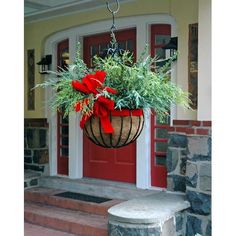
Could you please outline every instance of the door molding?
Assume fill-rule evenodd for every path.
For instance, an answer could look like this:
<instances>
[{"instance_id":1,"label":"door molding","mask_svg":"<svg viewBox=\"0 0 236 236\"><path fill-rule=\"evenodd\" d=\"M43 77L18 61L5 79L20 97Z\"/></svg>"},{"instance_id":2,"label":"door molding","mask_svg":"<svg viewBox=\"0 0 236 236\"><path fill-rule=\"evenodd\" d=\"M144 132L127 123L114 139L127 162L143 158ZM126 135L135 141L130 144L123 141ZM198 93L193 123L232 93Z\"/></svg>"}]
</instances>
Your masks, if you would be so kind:
<instances>
[{"instance_id":1,"label":"door molding","mask_svg":"<svg viewBox=\"0 0 236 236\"><path fill-rule=\"evenodd\" d=\"M69 38L69 49L70 59L75 58L76 52L76 42L80 41L81 45L81 50L83 53L83 37L89 35L97 34L109 31L111 22L110 18L109 20L101 21L87 24L71 28L54 34L48 37L45 42L45 49L44 51L45 55L52 54L52 70L56 70L56 44L64 39ZM146 43L150 44L150 24L171 24L171 35L173 38L177 34L176 23L174 17L164 14L154 14L150 15L145 15L119 18L115 20L119 30L136 27L136 40L137 58L139 57L145 47ZM145 117L145 122L143 131L137 140L137 147L136 151L137 155L136 165L136 186L139 188L146 189L151 187L151 180L150 161L151 151L150 128L150 117ZM82 131L79 127L78 122L79 118L79 114L71 114L69 118L69 150L69 178L83 178L83 158ZM50 126L49 131L49 153L50 175L56 175L56 154L55 150L57 150L56 138L55 112L51 111L47 105L45 108L45 115ZM51 89L47 88L45 92L45 100L48 101L53 94ZM176 69L172 73L172 81L176 82ZM172 119L174 118L176 113L175 109L171 110Z\"/></svg>"}]
</instances>

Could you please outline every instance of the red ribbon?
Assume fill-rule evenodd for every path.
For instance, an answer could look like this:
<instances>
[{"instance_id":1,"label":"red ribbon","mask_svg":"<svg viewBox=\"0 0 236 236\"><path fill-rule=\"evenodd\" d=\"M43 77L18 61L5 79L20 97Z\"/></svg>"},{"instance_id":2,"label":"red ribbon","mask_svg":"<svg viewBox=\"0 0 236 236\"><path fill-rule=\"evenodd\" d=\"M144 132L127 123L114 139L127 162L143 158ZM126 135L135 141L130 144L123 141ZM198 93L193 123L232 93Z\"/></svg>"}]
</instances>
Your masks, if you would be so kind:
<instances>
[{"instance_id":1,"label":"red ribbon","mask_svg":"<svg viewBox=\"0 0 236 236\"><path fill-rule=\"evenodd\" d=\"M109 113L114 110L114 101L106 98L104 96L100 96L96 101L94 104L94 108L93 113L94 115L99 117L101 121L101 125L103 129L104 133L113 133L114 131L114 130L109 119Z\"/></svg>"},{"instance_id":2,"label":"red ribbon","mask_svg":"<svg viewBox=\"0 0 236 236\"><path fill-rule=\"evenodd\" d=\"M111 112L112 116L142 116L143 114L143 110L141 109L132 109L134 110L127 109L123 109L121 110L114 110Z\"/></svg>"},{"instance_id":3,"label":"red ribbon","mask_svg":"<svg viewBox=\"0 0 236 236\"><path fill-rule=\"evenodd\" d=\"M88 94L92 93L97 96L100 92L96 89L101 89L105 90L110 93L115 94L118 92L116 90L109 87L103 87L103 83L105 79L106 73L103 71L96 71L96 73L94 74L89 74L84 77L81 82L77 80L73 80L72 83L72 87L81 92ZM104 97L105 96L98 96L97 100L95 101L93 109L93 113L94 115L99 117L101 121L101 123L104 133L113 133L114 131L109 119L109 113L114 110L114 101ZM90 101L87 99L82 100L84 101L80 101L75 104L75 111L77 112L81 110L83 105L83 103L87 105ZM90 117L92 114L90 115L83 115L83 116L80 122L80 127L83 128L86 122Z\"/></svg>"}]
</instances>

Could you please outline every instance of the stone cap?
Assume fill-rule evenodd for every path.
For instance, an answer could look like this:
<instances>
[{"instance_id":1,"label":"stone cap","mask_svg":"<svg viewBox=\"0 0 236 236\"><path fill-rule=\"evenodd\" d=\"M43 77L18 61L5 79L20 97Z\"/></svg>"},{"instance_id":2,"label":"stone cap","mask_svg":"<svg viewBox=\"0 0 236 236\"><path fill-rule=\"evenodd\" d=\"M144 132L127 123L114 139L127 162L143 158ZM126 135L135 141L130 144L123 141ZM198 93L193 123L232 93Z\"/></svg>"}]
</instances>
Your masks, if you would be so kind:
<instances>
[{"instance_id":1,"label":"stone cap","mask_svg":"<svg viewBox=\"0 0 236 236\"><path fill-rule=\"evenodd\" d=\"M157 193L153 194L147 196L134 199L121 203L110 208L108 211L109 220L121 222L134 224L138 223L141 224L145 224L160 223L170 218L176 214L174 213L181 211L190 207L189 203L186 199L185 195L173 194L162 191Z\"/></svg>"}]
</instances>

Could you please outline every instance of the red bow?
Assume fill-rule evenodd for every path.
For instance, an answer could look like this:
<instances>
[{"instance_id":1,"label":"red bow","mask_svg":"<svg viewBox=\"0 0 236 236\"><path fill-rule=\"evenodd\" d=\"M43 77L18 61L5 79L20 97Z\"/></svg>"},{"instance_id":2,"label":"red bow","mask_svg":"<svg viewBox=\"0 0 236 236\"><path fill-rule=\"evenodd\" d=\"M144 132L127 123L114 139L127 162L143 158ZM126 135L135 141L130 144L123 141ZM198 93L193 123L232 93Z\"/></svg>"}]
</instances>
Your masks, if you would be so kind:
<instances>
[{"instance_id":1,"label":"red bow","mask_svg":"<svg viewBox=\"0 0 236 236\"><path fill-rule=\"evenodd\" d=\"M103 83L105 79L106 75L106 72L102 71L96 71L96 73L94 74L90 74L86 76L82 79L82 84L80 81L74 80L72 82L72 87L81 92L88 94L93 93L96 97L100 92L96 89L101 89L105 90L110 93L115 94L118 92L114 89L107 87L103 87ZM109 119L109 113L114 110L114 101L104 97L105 96L98 96L97 100L95 101L93 109L93 113L94 115L99 117L100 118L102 127L104 131L104 133L113 133L114 131ZM77 112L81 110L83 105L83 104L88 105L89 101L88 99L84 99L83 101L80 101L75 104L75 111ZM89 119L92 114L88 115L83 115L83 116L80 122L80 127L83 128L85 124L85 122Z\"/></svg>"}]
</instances>

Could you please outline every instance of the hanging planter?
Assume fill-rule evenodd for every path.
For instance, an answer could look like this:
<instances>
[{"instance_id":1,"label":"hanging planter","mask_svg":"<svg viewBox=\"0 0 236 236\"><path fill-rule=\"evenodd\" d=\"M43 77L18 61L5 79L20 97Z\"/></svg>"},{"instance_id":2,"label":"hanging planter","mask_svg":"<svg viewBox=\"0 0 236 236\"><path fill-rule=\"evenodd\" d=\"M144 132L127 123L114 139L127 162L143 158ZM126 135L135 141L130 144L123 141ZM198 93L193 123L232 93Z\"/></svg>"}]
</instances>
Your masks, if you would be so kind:
<instances>
[{"instance_id":1,"label":"hanging planter","mask_svg":"<svg viewBox=\"0 0 236 236\"><path fill-rule=\"evenodd\" d=\"M102 124L107 125L103 123L102 118L93 115L88 119L84 125L84 131L91 141L97 145L108 148L116 148L125 146L131 143L137 139L143 129L144 121L143 109L130 110L128 109L123 109L121 110L115 110L110 112L108 121L113 129L113 132L107 133Z\"/></svg>"},{"instance_id":2,"label":"hanging planter","mask_svg":"<svg viewBox=\"0 0 236 236\"><path fill-rule=\"evenodd\" d=\"M110 47L102 57L94 56L93 61L94 68L88 68L80 56L80 44L77 45L77 55L74 63L56 73L56 77L50 79L42 84L37 85L42 87L51 86L55 92L51 105L52 108L59 109L63 108L65 117L72 111L80 112L81 116L80 126L91 141L100 146L108 148L115 148L124 146L129 144L136 140L142 131L144 122L144 110L147 115L153 109L158 115L160 120L165 119L172 104L179 104L186 108L190 108L189 103L188 94L170 81L170 66L172 61L176 59L176 54L163 66L157 68L157 58L151 58L148 54L148 48L147 46L135 64L133 61L133 55L128 51L120 50L114 34L115 27L114 20L114 14L118 12L119 5L117 0L117 11L111 11L107 3L107 7L113 16L113 23L111 29L111 38Z\"/></svg>"},{"instance_id":3,"label":"hanging planter","mask_svg":"<svg viewBox=\"0 0 236 236\"><path fill-rule=\"evenodd\" d=\"M142 130L144 122L144 115L142 109L133 109L135 110L127 109L114 109L114 101L106 97L105 94L117 94L117 90L111 88L104 85L106 74L104 71L96 71L96 74L89 74L83 78L81 82L77 80L72 80L72 87L76 90L81 92L85 94L89 94L91 96L76 103L75 105L75 109L77 112L81 111L85 108L85 112L80 122L80 126L84 131L91 141L97 145L104 147L111 148L116 148L128 145L130 143L136 140ZM92 100L93 106L92 113L86 113L89 103L90 105Z\"/></svg>"}]
</instances>

